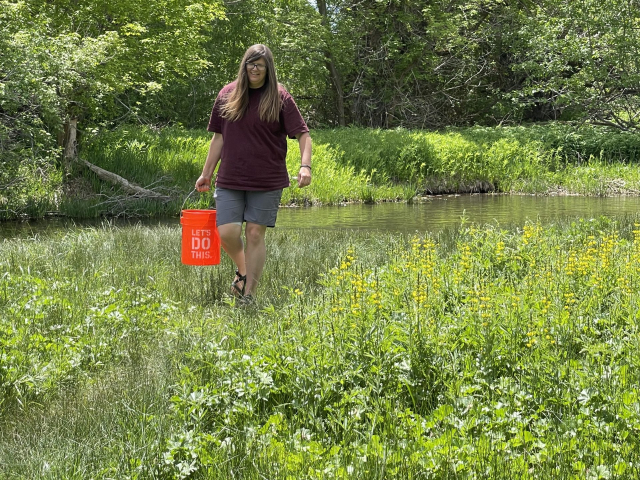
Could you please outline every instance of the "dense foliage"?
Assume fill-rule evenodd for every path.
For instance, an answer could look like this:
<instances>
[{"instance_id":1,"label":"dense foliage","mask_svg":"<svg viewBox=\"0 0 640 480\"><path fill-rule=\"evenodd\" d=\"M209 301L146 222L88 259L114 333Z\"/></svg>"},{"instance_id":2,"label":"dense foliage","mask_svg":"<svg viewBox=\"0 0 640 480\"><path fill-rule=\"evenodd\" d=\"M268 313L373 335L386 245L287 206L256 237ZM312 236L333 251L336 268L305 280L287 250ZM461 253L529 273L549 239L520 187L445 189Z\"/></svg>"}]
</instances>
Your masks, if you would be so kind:
<instances>
[{"instance_id":1,"label":"dense foliage","mask_svg":"<svg viewBox=\"0 0 640 480\"><path fill-rule=\"evenodd\" d=\"M267 43L274 51L279 75L314 128L350 125L358 127L428 129L477 124L486 126L544 120L585 120L634 131L638 124L638 7L634 1L532 2L506 2L502 0L447 0L439 2L398 0L367 2L348 0L251 0L239 2L216 0L84 1L0 0L0 207L4 217L39 216L57 207L68 191L77 191L75 184L69 184L76 139L81 145L89 132L108 129L126 122L153 125L181 124L188 127L203 128L218 90L235 77L242 52L253 43Z\"/></svg>"},{"instance_id":2,"label":"dense foliage","mask_svg":"<svg viewBox=\"0 0 640 480\"><path fill-rule=\"evenodd\" d=\"M207 26L215 19L222 17L221 7L215 2L173 1L160 0L139 3L124 1L0 1L0 152L0 204L6 216L39 215L59 201L60 175L69 175L69 166L60 164L63 146L68 157L75 149L75 127L81 131L144 115L138 109L142 99L188 73L200 71L208 65L208 55L203 46ZM69 137L71 125L74 130L74 137Z\"/></svg>"}]
</instances>

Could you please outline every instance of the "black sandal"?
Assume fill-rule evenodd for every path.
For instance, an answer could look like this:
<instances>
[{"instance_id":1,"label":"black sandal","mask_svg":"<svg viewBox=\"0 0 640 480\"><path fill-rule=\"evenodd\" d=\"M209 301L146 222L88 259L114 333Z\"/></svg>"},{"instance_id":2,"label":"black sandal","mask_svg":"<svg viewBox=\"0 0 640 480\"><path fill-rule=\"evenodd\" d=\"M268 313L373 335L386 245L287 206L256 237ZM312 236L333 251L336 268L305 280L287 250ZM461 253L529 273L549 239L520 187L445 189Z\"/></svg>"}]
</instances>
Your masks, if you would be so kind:
<instances>
[{"instance_id":1,"label":"black sandal","mask_svg":"<svg viewBox=\"0 0 640 480\"><path fill-rule=\"evenodd\" d=\"M244 295L246 284L246 273L245 275L241 275L237 269L235 273L236 277L232 283L231 286L233 290L233 293L237 296L243 297ZM238 287L238 283L242 282L243 283L242 288Z\"/></svg>"},{"instance_id":2,"label":"black sandal","mask_svg":"<svg viewBox=\"0 0 640 480\"><path fill-rule=\"evenodd\" d=\"M250 294L248 294L237 298L238 305L243 306L251 306L255 305L255 300L253 296Z\"/></svg>"}]
</instances>

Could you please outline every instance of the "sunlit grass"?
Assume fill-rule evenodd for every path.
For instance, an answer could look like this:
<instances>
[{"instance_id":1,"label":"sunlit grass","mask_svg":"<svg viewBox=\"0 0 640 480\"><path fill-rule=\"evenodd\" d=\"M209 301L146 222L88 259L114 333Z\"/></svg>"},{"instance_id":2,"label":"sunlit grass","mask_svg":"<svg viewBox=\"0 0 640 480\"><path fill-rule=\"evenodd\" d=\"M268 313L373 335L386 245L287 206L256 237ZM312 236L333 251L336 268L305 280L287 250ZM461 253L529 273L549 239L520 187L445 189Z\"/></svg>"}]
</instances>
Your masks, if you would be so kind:
<instances>
[{"instance_id":1,"label":"sunlit grass","mask_svg":"<svg viewBox=\"0 0 640 480\"><path fill-rule=\"evenodd\" d=\"M551 226L529 223L518 229L462 224L458 230L410 237L352 232L271 231L268 238L269 255L257 308L237 308L227 293L234 269L224 254L220 267L190 267L179 264L179 227L99 227L0 243L0 388L0 468L12 478L390 478L633 478L638 475L640 418L638 411L640 227L636 219L617 221L604 219Z\"/></svg>"},{"instance_id":2,"label":"sunlit grass","mask_svg":"<svg viewBox=\"0 0 640 480\"><path fill-rule=\"evenodd\" d=\"M295 185L300 159L297 143L289 139L287 164L292 186L284 190L282 202L286 205L334 205L349 202L377 203L387 201L411 201L419 195L446 193L493 192L540 194L557 193L603 196L626 194L637 195L640 191L640 174L635 137L585 126L578 128L563 123L525 127L453 129L445 132L349 128L313 131L313 179L310 188L298 189ZM82 157L139 185L169 196L172 200L165 202L132 199L116 188L100 181L91 173L84 171L84 196L58 199L61 212L74 216L125 215L177 215L186 198L190 208L205 208L213 203L211 194L189 195L202 169L211 135L203 130L190 130L174 127L157 130L130 127L104 133L87 141L81 152Z\"/></svg>"}]
</instances>

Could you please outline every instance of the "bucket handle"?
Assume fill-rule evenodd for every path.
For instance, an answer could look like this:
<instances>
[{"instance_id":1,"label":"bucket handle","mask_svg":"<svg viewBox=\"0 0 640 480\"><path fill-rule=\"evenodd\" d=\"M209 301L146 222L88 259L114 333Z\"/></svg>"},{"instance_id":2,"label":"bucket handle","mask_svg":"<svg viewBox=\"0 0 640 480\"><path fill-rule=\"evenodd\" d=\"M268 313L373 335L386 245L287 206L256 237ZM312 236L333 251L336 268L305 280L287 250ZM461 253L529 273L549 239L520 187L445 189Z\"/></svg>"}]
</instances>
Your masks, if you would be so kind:
<instances>
[{"instance_id":1,"label":"bucket handle","mask_svg":"<svg viewBox=\"0 0 640 480\"><path fill-rule=\"evenodd\" d=\"M184 201L181 208L180 213L181 218L182 216L182 212L184 208L184 206L191 195L195 192L196 192L196 188L194 188L187 196Z\"/></svg>"}]
</instances>

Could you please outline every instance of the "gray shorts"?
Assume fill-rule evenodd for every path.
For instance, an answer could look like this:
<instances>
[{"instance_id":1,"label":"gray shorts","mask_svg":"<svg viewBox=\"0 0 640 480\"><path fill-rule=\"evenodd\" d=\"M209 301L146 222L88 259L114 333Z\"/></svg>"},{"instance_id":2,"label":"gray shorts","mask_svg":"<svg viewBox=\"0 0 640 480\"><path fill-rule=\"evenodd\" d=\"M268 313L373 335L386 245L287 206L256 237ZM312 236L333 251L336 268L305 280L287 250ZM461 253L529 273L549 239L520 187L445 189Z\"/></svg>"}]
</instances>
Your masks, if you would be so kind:
<instances>
[{"instance_id":1,"label":"gray shorts","mask_svg":"<svg viewBox=\"0 0 640 480\"><path fill-rule=\"evenodd\" d=\"M216 222L217 226L233 223L241 224L245 221L269 227L274 227L276 222L277 214L283 190L282 189L270 191L254 191L234 190L215 187L214 197L216 206Z\"/></svg>"}]
</instances>

